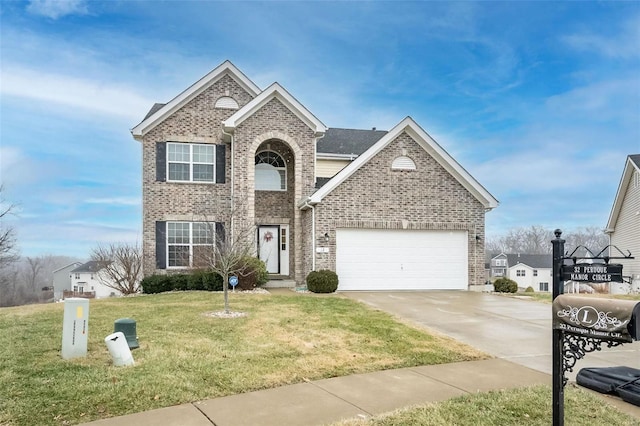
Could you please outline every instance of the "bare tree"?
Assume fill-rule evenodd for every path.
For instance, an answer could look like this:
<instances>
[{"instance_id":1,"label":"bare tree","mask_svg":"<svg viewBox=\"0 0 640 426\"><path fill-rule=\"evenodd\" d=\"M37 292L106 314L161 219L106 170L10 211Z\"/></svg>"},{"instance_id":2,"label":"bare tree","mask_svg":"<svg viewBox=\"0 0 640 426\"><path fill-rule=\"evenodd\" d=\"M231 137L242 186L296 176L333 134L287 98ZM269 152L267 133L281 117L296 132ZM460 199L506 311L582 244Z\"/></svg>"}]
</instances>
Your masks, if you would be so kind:
<instances>
[{"instance_id":1,"label":"bare tree","mask_svg":"<svg viewBox=\"0 0 640 426\"><path fill-rule=\"evenodd\" d=\"M136 293L139 291L142 274L142 252L138 244L118 243L113 243L105 246L100 245L93 249L91 259L99 263L102 267L97 275L101 283L126 295Z\"/></svg>"},{"instance_id":2,"label":"bare tree","mask_svg":"<svg viewBox=\"0 0 640 426\"><path fill-rule=\"evenodd\" d=\"M31 257L26 257L22 272L22 278L25 285L31 292L36 293L38 289L42 287L43 279L41 275L43 267L43 257L37 257L33 258Z\"/></svg>"},{"instance_id":3,"label":"bare tree","mask_svg":"<svg viewBox=\"0 0 640 426\"><path fill-rule=\"evenodd\" d=\"M551 254L551 245L550 241L554 238L553 230L544 228L543 226L534 225L529 227L519 227L508 230L506 234L498 237L488 238L485 247L487 252L492 254L501 252L508 253L533 254ZM563 238L566 240L565 247L571 251L575 248L580 246L588 248L593 254L597 253L608 245L608 238L601 228L593 226L588 227L583 227L568 231L563 234ZM582 248L575 255L582 256L589 255L586 249Z\"/></svg>"},{"instance_id":4,"label":"bare tree","mask_svg":"<svg viewBox=\"0 0 640 426\"><path fill-rule=\"evenodd\" d=\"M601 228L593 226L589 227L584 227L569 231L563 237L566 241L565 246L567 249L572 251L576 248L580 247L582 248L575 253L579 256L593 256L609 245L609 238Z\"/></svg>"},{"instance_id":5,"label":"bare tree","mask_svg":"<svg viewBox=\"0 0 640 426\"><path fill-rule=\"evenodd\" d=\"M494 253L504 252L505 253L538 254L547 254L551 252L551 246L549 242L553 237L552 231L539 226L511 228L505 235L488 239L486 246L487 252Z\"/></svg>"},{"instance_id":6,"label":"bare tree","mask_svg":"<svg viewBox=\"0 0 640 426\"><path fill-rule=\"evenodd\" d=\"M24 301L19 300L18 293L19 270L16 264L12 264L10 265L6 265L0 269L0 307L15 306L25 303Z\"/></svg>"},{"instance_id":7,"label":"bare tree","mask_svg":"<svg viewBox=\"0 0 640 426\"><path fill-rule=\"evenodd\" d=\"M210 221L201 222L202 226L206 228L208 245L200 246L198 253L194 255L194 267L203 267L220 275L223 280L224 312L229 313L228 289L230 276L243 276L248 269L251 258L255 256L255 239L256 227L240 219L246 215L241 214L243 205L238 205L227 218L230 229L225 231L224 227Z\"/></svg>"},{"instance_id":8,"label":"bare tree","mask_svg":"<svg viewBox=\"0 0 640 426\"><path fill-rule=\"evenodd\" d=\"M13 214L16 208L16 204L7 203L3 195L5 191L4 185L0 185L0 268L1 268L18 260L19 256L17 252L17 243L15 233L13 227L6 225L6 221L9 215Z\"/></svg>"}]
</instances>

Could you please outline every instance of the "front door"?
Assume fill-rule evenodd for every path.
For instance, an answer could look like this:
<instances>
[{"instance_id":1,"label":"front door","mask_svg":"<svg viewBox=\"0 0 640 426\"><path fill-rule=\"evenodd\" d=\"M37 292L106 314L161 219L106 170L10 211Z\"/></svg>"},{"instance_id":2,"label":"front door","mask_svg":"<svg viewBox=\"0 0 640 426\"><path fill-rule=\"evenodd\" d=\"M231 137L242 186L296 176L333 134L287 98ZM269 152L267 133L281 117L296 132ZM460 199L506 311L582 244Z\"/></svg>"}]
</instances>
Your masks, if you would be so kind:
<instances>
[{"instance_id":1,"label":"front door","mask_svg":"<svg viewBox=\"0 0 640 426\"><path fill-rule=\"evenodd\" d=\"M279 251L280 230L279 226L258 226L258 249L259 257L266 265L268 273L273 274L280 274L280 249Z\"/></svg>"}]
</instances>

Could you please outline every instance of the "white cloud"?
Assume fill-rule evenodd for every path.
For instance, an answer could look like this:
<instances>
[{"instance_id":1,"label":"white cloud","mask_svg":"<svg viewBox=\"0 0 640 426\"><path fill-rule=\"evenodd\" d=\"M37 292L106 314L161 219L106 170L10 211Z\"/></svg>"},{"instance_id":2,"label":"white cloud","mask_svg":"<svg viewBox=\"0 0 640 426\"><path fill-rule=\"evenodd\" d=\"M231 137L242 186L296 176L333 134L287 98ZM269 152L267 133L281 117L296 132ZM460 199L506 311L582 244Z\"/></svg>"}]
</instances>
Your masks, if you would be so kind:
<instances>
[{"instance_id":1,"label":"white cloud","mask_svg":"<svg viewBox=\"0 0 640 426\"><path fill-rule=\"evenodd\" d=\"M555 117L572 116L586 120L604 121L614 119L618 121L624 120L635 126L637 122L637 107L640 102L640 79L636 76L627 79L607 80L586 85L549 98L546 103L549 111Z\"/></svg>"},{"instance_id":2,"label":"white cloud","mask_svg":"<svg viewBox=\"0 0 640 426\"><path fill-rule=\"evenodd\" d=\"M90 198L84 201L89 204L105 204L112 205L133 206L137 206L141 205L141 197L106 197L104 198Z\"/></svg>"},{"instance_id":3,"label":"white cloud","mask_svg":"<svg viewBox=\"0 0 640 426\"><path fill-rule=\"evenodd\" d=\"M27 156L21 149L13 146L4 145L0 147L0 183L5 184L7 191L12 192L16 188L35 183L39 178L44 168L42 164L36 165L35 161Z\"/></svg>"},{"instance_id":4,"label":"white cloud","mask_svg":"<svg viewBox=\"0 0 640 426\"><path fill-rule=\"evenodd\" d=\"M0 89L2 96L12 96L50 102L94 112L127 118L132 122L140 119L141 115L149 109L153 102L135 93L133 89L122 86L113 85L108 82L83 79L74 77L47 73L17 66L6 66L2 72L2 84Z\"/></svg>"},{"instance_id":5,"label":"white cloud","mask_svg":"<svg viewBox=\"0 0 640 426\"><path fill-rule=\"evenodd\" d=\"M85 0L31 0L26 10L31 14L44 16L55 20L68 15L76 14L83 15L88 13L87 5Z\"/></svg>"},{"instance_id":6,"label":"white cloud","mask_svg":"<svg viewBox=\"0 0 640 426\"><path fill-rule=\"evenodd\" d=\"M577 50L582 51L598 53L606 57L625 59L631 59L640 57L639 41L640 39L640 16L634 16L622 24L618 34L603 35L601 29L594 28L593 32L586 32L567 35L562 40L567 44Z\"/></svg>"}]
</instances>

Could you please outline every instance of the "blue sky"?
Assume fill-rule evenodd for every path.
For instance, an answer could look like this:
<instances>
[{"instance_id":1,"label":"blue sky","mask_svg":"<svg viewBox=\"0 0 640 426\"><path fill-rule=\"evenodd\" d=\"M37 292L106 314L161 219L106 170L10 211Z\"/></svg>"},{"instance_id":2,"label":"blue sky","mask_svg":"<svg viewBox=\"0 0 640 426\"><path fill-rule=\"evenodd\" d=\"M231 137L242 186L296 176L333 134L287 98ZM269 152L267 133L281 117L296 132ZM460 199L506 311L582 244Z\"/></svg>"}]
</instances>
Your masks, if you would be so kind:
<instances>
[{"instance_id":1,"label":"blue sky","mask_svg":"<svg viewBox=\"0 0 640 426\"><path fill-rule=\"evenodd\" d=\"M44 0L0 3L0 178L5 187L5 198L19 205L18 215L12 218L22 255L58 254L85 257L97 243L141 240L141 147L129 134L154 102L167 102L225 60L229 59L262 89L276 80L329 127L390 129L409 114L502 203L487 215L487 237L497 236L512 227L537 225L568 230L584 226L605 227L627 154L640 153L640 2L296 2L124 1Z\"/></svg>"}]
</instances>

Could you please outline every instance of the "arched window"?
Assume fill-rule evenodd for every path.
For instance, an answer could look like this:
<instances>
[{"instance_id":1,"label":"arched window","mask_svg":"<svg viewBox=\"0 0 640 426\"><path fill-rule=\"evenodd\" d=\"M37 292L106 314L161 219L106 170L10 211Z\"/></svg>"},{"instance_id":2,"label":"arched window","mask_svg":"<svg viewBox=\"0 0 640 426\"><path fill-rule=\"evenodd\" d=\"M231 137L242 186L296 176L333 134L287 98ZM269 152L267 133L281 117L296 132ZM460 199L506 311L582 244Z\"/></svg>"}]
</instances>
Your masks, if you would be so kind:
<instances>
[{"instance_id":1,"label":"arched window","mask_svg":"<svg viewBox=\"0 0 640 426\"><path fill-rule=\"evenodd\" d=\"M392 169L397 170L416 170L416 166L413 160L410 158L406 156L400 156L395 158L392 164Z\"/></svg>"},{"instance_id":2,"label":"arched window","mask_svg":"<svg viewBox=\"0 0 640 426\"><path fill-rule=\"evenodd\" d=\"M215 108L235 109L239 109L238 103L231 97L227 96L223 96L218 99L215 103Z\"/></svg>"},{"instance_id":3,"label":"arched window","mask_svg":"<svg viewBox=\"0 0 640 426\"><path fill-rule=\"evenodd\" d=\"M283 158L278 153L271 151L261 151L255 157L255 189L259 190L282 191L286 190L286 164Z\"/></svg>"}]
</instances>

